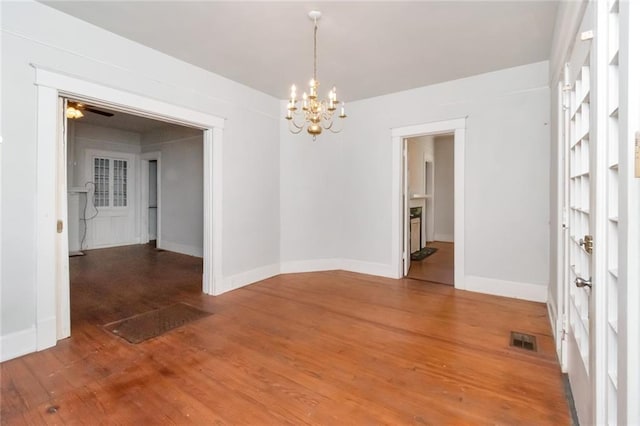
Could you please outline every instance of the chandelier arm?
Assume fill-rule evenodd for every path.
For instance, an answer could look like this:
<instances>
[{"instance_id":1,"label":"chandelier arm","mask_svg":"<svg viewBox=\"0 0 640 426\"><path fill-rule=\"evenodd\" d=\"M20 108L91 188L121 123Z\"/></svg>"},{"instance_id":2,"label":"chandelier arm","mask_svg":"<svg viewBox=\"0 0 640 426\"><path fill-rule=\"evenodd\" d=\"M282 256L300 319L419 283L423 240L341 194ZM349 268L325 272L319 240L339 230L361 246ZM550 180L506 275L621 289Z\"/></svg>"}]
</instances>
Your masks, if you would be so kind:
<instances>
[{"instance_id":1,"label":"chandelier arm","mask_svg":"<svg viewBox=\"0 0 640 426\"><path fill-rule=\"evenodd\" d=\"M343 129L344 128L337 129L339 130L334 130L333 126L335 122L331 120L329 126L325 127L323 124L323 128L326 130L328 130L333 133L340 133Z\"/></svg>"},{"instance_id":2,"label":"chandelier arm","mask_svg":"<svg viewBox=\"0 0 640 426\"><path fill-rule=\"evenodd\" d=\"M289 122L289 131L293 134L299 134L303 130L304 126L299 127L294 123L293 122L293 120L288 120ZM292 127L293 124L293 128Z\"/></svg>"},{"instance_id":3,"label":"chandelier arm","mask_svg":"<svg viewBox=\"0 0 640 426\"><path fill-rule=\"evenodd\" d=\"M294 114L290 120L288 120L292 126L293 125L296 129L300 129L304 128L304 122L300 125L298 125L295 121L295 120L298 115L299 114ZM304 117L303 118L304 120Z\"/></svg>"}]
</instances>

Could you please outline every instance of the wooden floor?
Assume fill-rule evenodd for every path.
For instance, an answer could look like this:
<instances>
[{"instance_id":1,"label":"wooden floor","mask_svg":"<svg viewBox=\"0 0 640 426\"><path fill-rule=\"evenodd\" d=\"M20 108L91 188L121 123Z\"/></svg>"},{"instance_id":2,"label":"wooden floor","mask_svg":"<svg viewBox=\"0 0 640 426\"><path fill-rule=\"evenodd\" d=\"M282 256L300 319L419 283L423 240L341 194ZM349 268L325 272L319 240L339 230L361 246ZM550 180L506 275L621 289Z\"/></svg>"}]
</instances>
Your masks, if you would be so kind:
<instances>
[{"instance_id":1,"label":"wooden floor","mask_svg":"<svg viewBox=\"0 0 640 426\"><path fill-rule=\"evenodd\" d=\"M433 247L438 249L435 253L420 261L411 261L409 273L406 276L409 278L454 286L454 243L434 241L427 244L428 247Z\"/></svg>"},{"instance_id":2,"label":"wooden floor","mask_svg":"<svg viewBox=\"0 0 640 426\"><path fill-rule=\"evenodd\" d=\"M568 425L570 420L544 305L454 290L450 287L409 280L395 280L337 271L278 276L214 298L200 293L201 260L141 246L89 251L85 257L70 258L72 274L72 335L54 348L1 364L1 424L241 424L262 425L285 424L445 424ZM213 315L134 346L104 330L103 324L181 300L213 313ZM538 337L539 353L509 347L509 330L531 333Z\"/></svg>"}]
</instances>

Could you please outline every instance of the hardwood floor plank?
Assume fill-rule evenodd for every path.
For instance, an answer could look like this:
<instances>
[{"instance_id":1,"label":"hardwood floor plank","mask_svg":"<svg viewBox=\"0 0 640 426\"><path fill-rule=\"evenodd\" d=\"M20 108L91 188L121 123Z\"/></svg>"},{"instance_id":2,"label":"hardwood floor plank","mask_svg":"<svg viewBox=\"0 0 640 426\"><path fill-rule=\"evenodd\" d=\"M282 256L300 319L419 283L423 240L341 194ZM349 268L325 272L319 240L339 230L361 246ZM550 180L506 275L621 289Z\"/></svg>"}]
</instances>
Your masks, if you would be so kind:
<instances>
[{"instance_id":1,"label":"hardwood floor plank","mask_svg":"<svg viewBox=\"0 0 640 426\"><path fill-rule=\"evenodd\" d=\"M422 260L416 261L411 261L410 268L407 278L454 286L454 244L449 242L432 241L427 244L428 247L432 247L438 249L435 253Z\"/></svg>"},{"instance_id":2,"label":"hardwood floor plank","mask_svg":"<svg viewBox=\"0 0 640 426\"><path fill-rule=\"evenodd\" d=\"M0 364L2 424L395 424L570 424L570 419L544 304L540 304L455 290L451 287L410 280L395 280L340 271L281 275L214 298L201 293L202 260L141 246L89 251L85 257L71 258L72 296L72 335L53 348ZM134 346L104 329L103 324L181 301L214 314ZM538 338L538 353L509 347L509 330L532 333Z\"/></svg>"}]
</instances>

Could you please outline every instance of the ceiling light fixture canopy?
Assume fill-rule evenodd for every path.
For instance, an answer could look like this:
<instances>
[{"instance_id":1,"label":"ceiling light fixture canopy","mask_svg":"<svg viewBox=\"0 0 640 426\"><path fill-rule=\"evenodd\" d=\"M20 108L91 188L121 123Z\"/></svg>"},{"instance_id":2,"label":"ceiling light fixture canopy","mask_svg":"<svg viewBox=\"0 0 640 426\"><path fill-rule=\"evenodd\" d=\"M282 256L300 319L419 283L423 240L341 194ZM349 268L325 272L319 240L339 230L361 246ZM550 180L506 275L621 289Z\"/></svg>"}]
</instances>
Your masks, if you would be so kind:
<instances>
[{"instance_id":1,"label":"ceiling light fixture canopy","mask_svg":"<svg viewBox=\"0 0 640 426\"><path fill-rule=\"evenodd\" d=\"M318 27L317 22L322 16L321 12L317 11L311 11L308 16L314 23L314 42L313 77L309 83L309 93L303 92L301 110L298 107L298 102L295 85L291 85L291 92L287 110L286 118L289 123L289 129L293 134L298 134L306 127L308 133L312 135L314 142L317 135L321 134L323 129L336 133L342 131L333 128L333 117L338 105L341 103L341 111L339 115L340 120L346 118L344 106L344 102L338 102L336 88L332 88L328 95L328 99L318 99L318 91L319 83L317 77L317 33ZM295 121L299 119L303 121L299 124Z\"/></svg>"}]
</instances>

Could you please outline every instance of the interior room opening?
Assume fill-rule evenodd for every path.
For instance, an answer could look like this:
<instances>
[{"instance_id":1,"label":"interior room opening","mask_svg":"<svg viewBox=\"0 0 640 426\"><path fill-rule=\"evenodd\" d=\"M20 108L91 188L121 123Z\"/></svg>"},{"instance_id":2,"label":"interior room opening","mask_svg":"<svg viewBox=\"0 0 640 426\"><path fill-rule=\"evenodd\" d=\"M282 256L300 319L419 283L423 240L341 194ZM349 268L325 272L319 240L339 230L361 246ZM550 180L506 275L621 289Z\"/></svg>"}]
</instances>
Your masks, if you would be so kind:
<instances>
[{"instance_id":1,"label":"interior room opening","mask_svg":"<svg viewBox=\"0 0 640 426\"><path fill-rule=\"evenodd\" d=\"M203 255L203 149L204 135L202 130L139 116L67 98L65 109L66 169L66 197L68 233L71 328L82 330L141 313L184 299L185 294L199 295L202 291Z\"/></svg>"},{"instance_id":2,"label":"interior room opening","mask_svg":"<svg viewBox=\"0 0 640 426\"><path fill-rule=\"evenodd\" d=\"M406 277L420 280L450 285L454 285L454 134L426 135L407 138L407 169L409 210L407 220L409 224L408 233L405 237L409 239L410 255L410 267Z\"/></svg>"}]
</instances>

